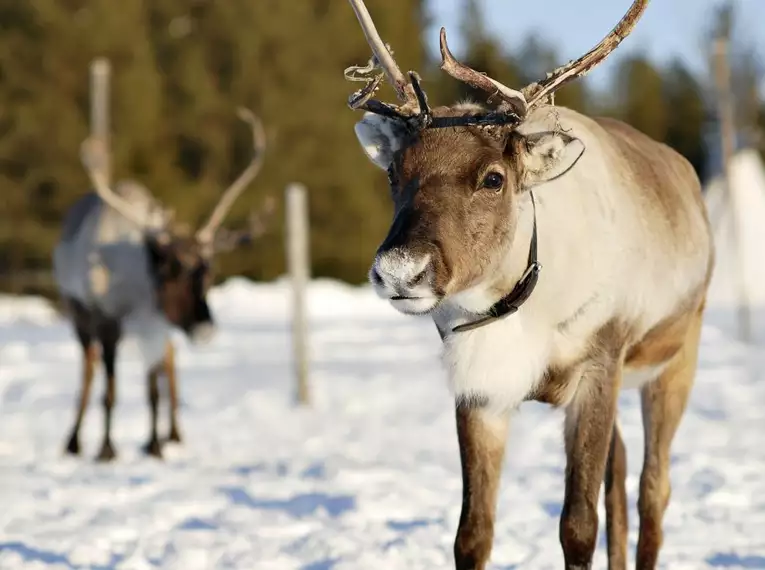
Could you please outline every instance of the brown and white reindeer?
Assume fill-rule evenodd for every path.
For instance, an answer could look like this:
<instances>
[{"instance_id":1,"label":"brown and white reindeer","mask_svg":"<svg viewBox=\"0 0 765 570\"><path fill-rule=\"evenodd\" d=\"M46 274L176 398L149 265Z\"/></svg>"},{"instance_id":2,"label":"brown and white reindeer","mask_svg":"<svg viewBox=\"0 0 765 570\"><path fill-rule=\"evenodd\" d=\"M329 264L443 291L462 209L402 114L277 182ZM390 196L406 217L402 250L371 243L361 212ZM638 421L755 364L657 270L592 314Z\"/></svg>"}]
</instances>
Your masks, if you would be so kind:
<instances>
[{"instance_id":1,"label":"brown and white reindeer","mask_svg":"<svg viewBox=\"0 0 765 570\"><path fill-rule=\"evenodd\" d=\"M449 51L445 31L441 30L442 69L454 78L486 91L501 102L495 110L467 102L430 109L416 73L403 74L383 43L362 0L349 0L374 53L369 66L346 69L346 78L369 82L349 99L350 107L367 111L354 130L367 157L388 173L395 213L388 235L378 249L369 277L378 294L404 314L431 315L443 339L443 354L455 400L463 483L462 508L454 548L457 570L485 569L492 549L496 500L510 416L523 401L534 400L565 409L566 477L559 535L567 570L591 568L598 530L597 507L601 485L605 481L609 569L624 569L627 559L626 457L617 422L617 396L623 388L640 388L645 436L645 451L638 505L640 518L637 569L655 569L662 541L662 519L670 497L670 446L693 384L705 298L714 258L713 242L698 180L690 164L675 151L617 120L591 117L551 104L554 91L598 65L633 30L649 0L636 0L615 29L587 54L517 92L457 61ZM386 75L403 104L397 107L371 98Z\"/></svg>"},{"instance_id":2,"label":"brown and white reindeer","mask_svg":"<svg viewBox=\"0 0 765 570\"><path fill-rule=\"evenodd\" d=\"M83 373L76 418L66 449L71 455L80 453L79 432L89 400L99 346L106 373L106 389L103 402L105 423L103 441L98 459L106 462L116 457L111 438L111 419L116 397L115 363L119 341L125 333L135 337L148 372L148 399L151 415L151 432L144 452L161 458L161 446L157 431L159 394L158 377L163 372L167 379L170 404L169 441L181 442L177 418L178 401L173 346L170 339L171 326L179 327L195 343L208 341L214 330L214 322L206 297L212 278L211 265L217 252L233 249L258 237L265 229L265 216L273 207L273 200L267 202L265 211L251 215L249 228L237 231L226 230L220 226L234 203L261 168L265 146L265 135L260 120L246 109L240 109L240 117L252 127L254 154L247 168L222 195L205 225L193 235L174 227L172 211L163 208L141 184L128 180L118 182L114 189L109 187L104 171L107 158L100 140L90 139L83 143L82 158L95 190L79 199L68 211L53 258L55 280L83 350Z\"/></svg>"}]
</instances>

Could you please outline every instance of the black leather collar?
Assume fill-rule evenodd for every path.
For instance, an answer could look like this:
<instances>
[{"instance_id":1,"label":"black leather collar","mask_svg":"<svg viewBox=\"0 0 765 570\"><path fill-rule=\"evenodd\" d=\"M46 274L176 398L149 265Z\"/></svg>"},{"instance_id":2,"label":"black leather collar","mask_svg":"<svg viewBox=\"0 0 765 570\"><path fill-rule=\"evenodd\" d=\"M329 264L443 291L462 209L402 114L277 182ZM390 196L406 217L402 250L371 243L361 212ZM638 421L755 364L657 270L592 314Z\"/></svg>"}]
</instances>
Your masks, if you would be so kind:
<instances>
[{"instance_id":1,"label":"black leather collar","mask_svg":"<svg viewBox=\"0 0 765 570\"><path fill-rule=\"evenodd\" d=\"M515 313L530 296L537 284L539 274L542 268L537 259L537 231L536 208L533 192L530 193L533 211L533 226L527 267L520 279L512 290L489 308L484 315L473 321L456 326L450 331L455 333L473 330L501 319Z\"/></svg>"}]
</instances>

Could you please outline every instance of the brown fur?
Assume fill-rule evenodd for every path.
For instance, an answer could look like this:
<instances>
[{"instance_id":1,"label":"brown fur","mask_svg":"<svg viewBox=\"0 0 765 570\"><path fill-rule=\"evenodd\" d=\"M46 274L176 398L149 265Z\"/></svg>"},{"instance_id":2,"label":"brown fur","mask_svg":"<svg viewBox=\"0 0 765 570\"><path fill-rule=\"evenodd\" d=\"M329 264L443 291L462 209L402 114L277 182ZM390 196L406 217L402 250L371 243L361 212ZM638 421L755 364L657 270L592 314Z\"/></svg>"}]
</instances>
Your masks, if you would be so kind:
<instances>
[{"instance_id":1,"label":"brown fur","mask_svg":"<svg viewBox=\"0 0 765 570\"><path fill-rule=\"evenodd\" d=\"M182 440L178 426L177 412L178 408L178 396L175 357L175 350L172 341L168 340L166 348L166 352L164 364L164 371L168 382L169 394L170 427L169 431L168 440L179 444Z\"/></svg>"},{"instance_id":2,"label":"brown fur","mask_svg":"<svg viewBox=\"0 0 765 570\"><path fill-rule=\"evenodd\" d=\"M648 570L656 567L663 537L662 519L670 497L669 467L671 442L682 418L693 383L697 365L699 342L703 318L703 304L695 311L684 333L685 342L681 350L675 355L667 368L656 381L643 387L641 393L643 420L645 435L645 460L641 477L638 507L640 518L640 528L637 555L637 569Z\"/></svg>"},{"instance_id":3,"label":"brown fur","mask_svg":"<svg viewBox=\"0 0 765 570\"><path fill-rule=\"evenodd\" d=\"M167 244L160 243L152 240L147 241L151 269L155 284L159 306L168 321L189 333L194 325L212 319L206 300L206 294L211 284L211 276L207 262L195 240L177 239Z\"/></svg>"},{"instance_id":4,"label":"brown fur","mask_svg":"<svg viewBox=\"0 0 765 570\"><path fill-rule=\"evenodd\" d=\"M627 559L628 515L626 488L627 459L625 446L616 423L613 428L606 471L605 480L606 529L608 556L608 569L613 570L626 570Z\"/></svg>"},{"instance_id":5,"label":"brown fur","mask_svg":"<svg viewBox=\"0 0 765 570\"><path fill-rule=\"evenodd\" d=\"M148 373L147 384L147 394L150 408L151 418L151 425L150 438L144 448L145 453L158 458L162 458L161 448L159 440L157 427L158 421L159 389L158 383L159 371L160 366L156 366Z\"/></svg>"},{"instance_id":6,"label":"brown fur","mask_svg":"<svg viewBox=\"0 0 765 570\"><path fill-rule=\"evenodd\" d=\"M160 396L158 383L160 375L164 373L168 383L170 404L169 408L170 418L170 428L167 440L180 443L181 439L177 425L177 392L174 357L174 349L172 341L167 340L164 360L150 371L147 379L148 399L151 415L151 428L149 442L143 447L146 454L162 459L162 444L158 435L159 400Z\"/></svg>"},{"instance_id":7,"label":"brown fur","mask_svg":"<svg viewBox=\"0 0 765 570\"><path fill-rule=\"evenodd\" d=\"M597 504L602 480L605 484L606 524L610 570L626 569L628 518L626 487L626 450L615 423L616 405L623 367L653 366L669 361L669 365L657 381L646 386L642 392L646 438L646 458L641 484L639 507L641 518L638 568L655 569L661 542L661 520L669 498L669 447L683 412L695 371L700 328L703 315L704 301L694 294L675 315L664 320L637 342L630 343L631 327L623 321L613 320L592 336L587 353L565 368L550 368L536 392L528 398L558 406L568 403L573 393L574 400L567 408L566 437L567 468L566 491L560 531L567 568L587 568L594 552L598 529ZM484 443L479 441L481 426L467 411L458 416L458 429L463 467L463 485L470 497L463 499L463 513L456 540L457 569L482 568L488 562L493 525L493 504L500 467L496 467L497 456L490 454L482 444L496 446L495 437L486 435ZM479 482L486 486L479 491Z\"/></svg>"},{"instance_id":8,"label":"brown fur","mask_svg":"<svg viewBox=\"0 0 765 570\"><path fill-rule=\"evenodd\" d=\"M612 325L599 332L590 344L598 350L564 370L550 370L533 398L554 405L563 405L575 382L581 379L576 396L586 398L586 404L579 406L575 400L568 410L567 453L569 466L566 497L571 506L564 510L561 521L561 540L569 567L587 567L586 561L591 559L597 532L597 517L593 509L600 491L582 481L600 480L601 462L608 448L608 460L605 468L607 531L610 570L620 570L626 567L627 530L626 475L626 454L622 440L613 422L616 404L611 390L619 384L616 378L623 366L638 368L670 362L657 381L645 386L642 391L644 421L646 433L646 450L639 502L641 521L638 554L638 569L655 569L661 544L661 520L669 499L669 448L685 407L695 373L699 338L704 306L703 301L695 297L693 303L686 303L684 309L655 327L629 349L623 362L615 370L608 356L617 348L626 346L624 339L630 327ZM606 381L593 388L589 383L587 368L606 373ZM585 475L577 479L576 470L585 469Z\"/></svg>"},{"instance_id":9,"label":"brown fur","mask_svg":"<svg viewBox=\"0 0 765 570\"><path fill-rule=\"evenodd\" d=\"M638 182L643 193L635 197L642 207L648 206L658 214L644 220L653 234L660 235L696 235L692 228L697 227L699 213L705 217L704 222L708 225L700 182L690 162L672 148L656 141L624 122L610 118L597 118L593 120L606 132L612 144L608 146L615 158L621 165L620 172ZM692 247L696 244L687 243L683 246ZM668 244L678 242L669 239Z\"/></svg>"},{"instance_id":10,"label":"brown fur","mask_svg":"<svg viewBox=\"0 0 765 570\"><path fill-rule=\"evenodd\" d=\"M89 403L92 385L98 353L97 346L87 339L82 343L83 355L83 361L82 384L78 400L78 407L74 426L67 445L67 451L72 454L80 454L79 432Z\"/></svg>"},{"instance_id":11,"label":"brown fur","mask_svg":"<svg viewBox=\"0 0 765 570\"><path fill-rule=\"evenodd\" d=\"M480 278L493 261L492 252L502 251L514 232L515 222L510 217L512 211L511 204L519 190L523 174L519 158L525 147L523 137L510 130L493 130L474 127L454 129L448 128L422 131L397 152L389 171L396 218L379 251L391 249L404 242L415 251L419 247L434 255L435 290L439 294L446 294L447 283L454 289L463 289ZM482 178L494 169L502 174L506 182L503 192L495 192L481 188ZM434 110L434 115L447 116L466 113L465 107L453 108L442 107Z\"/></svg>"},{"instance_id":12,"label":"brown fur","mask_svg":"<svg viewBox=\"0 0 765 570\"><path fill-rule=\"evenodd\" d=\"M580 382L573 401L566 409L565 443L567 461L565 498L560 522L560 537L567 568L588 568L595 548L598 528L597 504L609 453L610 436L615 421L617 400L620 387L621 363L627 328L614 319L602 328L593 339L591 356L583 366Z\"/></svg>"},{"instance_id":13,"label":"brown fur","mask_svg":"<svg viewBox=\"0 0 765 570\"><path fill-rule=\"evenodd\" d=\"M646 454L639 509L641 516L638 568L654 569L661 540L661 519L668 500L668 451L692 383L704 297L715 260L711 246L706 280L650 331L637 337L638 324L618 314L591 336L580 356L565 364L553 363L528 399L566 407L566 492L560 523L560 538L568 570L590 568L598 531L597 503L604 481L610 570L625 569L627 554L626 451L615 424L622 372L669 363L659 379L643 389ZM405 245L410 252L430 253L435 276L434 293L442 297L469 288L486 274L501 252L509 251L516 228L514 203L529 174L523 168L528 139L509 127L424 130L396 152L389 172L396 217L378 253ZM634 207L644 213L645 234L657 243L661 238L681 256L700 246L693 239L710 230L699 182L688 161L666 145L660 144L629 126L613 119L596 119L587 127L597 133L607 159L633 192ZM455 558L457 570L485 568L491 552L496 495L505 440L490 429L478 399L471 406L458 405L457 421L463 476L463 506L455 543ZM489 192L481 183L488 171L500 171L506 179L502 192ZM477 110L472 105L437 109L435 115L468 114ZM558 327L563 331L588 310L589 301Z\"/></svg>"},{"instance_id":14,"label":"brown fur","mask_svg":"<svg viewBox=\"0 0 765 570\"><path fill-rule=\"evenodd\" d=\"M174 353L174 347L171 340L166 342L165 359L150 371L147 377L147 396L151 417L151 427L149 440L144 446L144 453L162 459L162 443L158 434L159 401L160 397L158 379L163 373L167 380L169 391L169 400L170 427L167 441L180 442L181 438L177 425L177 392Z\"/></svg>"},{"instance_id":15,"label":"brown fur","mask_svg":"<svg viewBox=\"0 0 765 570\"><path fill-rule=\"evenodd\" d=\"M494 530L495 507L506 440L507 418L487 418L482 410L458 405L456 412L458 440L459 440L463 482L463 499L458 531L454 546L455 561L457 570L484 570L491 552ZM497 423L499 427L490 423Z\"/></svg>"},{"instance_id":16,"label":"brown fur","mask_svg":"<svg viewBox=\"0 0 765 570\"><path fill-rule=\"evenodd\" d=\"M655 366L668 362L681 350L686 341L686 332L691 324L696 318L695 311L689 312L686 308L678 315L674 315L665 319L656 325L636 344L630 347L625 362L625 367L636 369Z\"/></svg>"},{"instance_id":17,"label":"brown fur","mask_svg":"<svg viewBox=\"0 0 765 570\"><path fill-rule=\"evenodd\" d=\"M575 389L581 375L581 368L586 359L582 358L568 366L560 368L551 366L547 370L542 381L533 393L527 396L526 400L549 404L555 407L560 407L570 400L571 391Z\"/></svg>"}]
</instances>

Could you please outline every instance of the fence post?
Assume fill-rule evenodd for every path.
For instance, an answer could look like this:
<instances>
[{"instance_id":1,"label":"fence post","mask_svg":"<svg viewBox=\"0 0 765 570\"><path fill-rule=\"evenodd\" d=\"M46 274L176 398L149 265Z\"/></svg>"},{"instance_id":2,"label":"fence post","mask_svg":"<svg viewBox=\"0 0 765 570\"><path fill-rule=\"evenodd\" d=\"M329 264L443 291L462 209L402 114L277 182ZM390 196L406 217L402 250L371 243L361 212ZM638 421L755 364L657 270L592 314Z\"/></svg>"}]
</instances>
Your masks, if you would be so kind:
<instances>
[{"instance_id":1,"label":"fence post","mask_svg":"<svg viewBox=\"0 0 765 570\"><path fill-rule=\"evenodd\" d=\"M310 274L309 245L309 224L306 187L301 184L293 183L286 188L286 223L287 259L292 288L292 329L293 351L296 380L296 399L299 405L311 405L311 396L309 386L309 358L307 340L306 290Z\"/></svg>"},{"instance_id":2,"label":"fence post","mask_svg":"<svg viewBox=\"0 0 765 570\"><path fill-rule=\"evenodd\" d=\"M111 68L109 60L105 58L97 58L92 61L90 67L90 92L91 96L90 105L90 124L91 136L100 140L106 150L106 163L104 167L108 183L111 183L111 154L109 120L110 111L109 107Z\"/></svg>"},{"instance_id":3,"label":"fence post","mask_svg":"<svg viewBox=\"0 0 765 570\"><path fill-rule=\"evenodd\" d=\"M723 163L723 177L732 217L733 238L737 263L738 311L739 339L746 343L751 341L752 332L750 303L746 278L746 264L748 260L744 259L744 248L741 236L740 205L737 200L736 190L733 186L732 162L736 147L736 131L734 103L730 75L728 37L724 35L714 39L714 68L717 91L718 118L720 125L720 135Z\"/></svg>"}]
</instances>

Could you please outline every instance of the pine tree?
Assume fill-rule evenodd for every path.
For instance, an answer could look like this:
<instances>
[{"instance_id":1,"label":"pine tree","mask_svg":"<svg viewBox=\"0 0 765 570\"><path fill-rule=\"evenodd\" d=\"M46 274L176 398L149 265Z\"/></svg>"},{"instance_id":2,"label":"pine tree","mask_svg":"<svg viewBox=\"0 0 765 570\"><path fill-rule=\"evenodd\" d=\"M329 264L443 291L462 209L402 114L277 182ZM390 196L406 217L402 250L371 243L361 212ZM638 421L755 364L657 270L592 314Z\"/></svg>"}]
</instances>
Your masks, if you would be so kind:
<instances>
[{"instance_id":1,"label":"pine tree","mask_svg":"<svg viewBox=\"0 0 765 570\"><path fill-rule=\"evenodd\" d=\"M341 72L350 65L366 63L370 50L348 4L316 0L288 4L277 0L209 2L123 0L118 11L111 0L33 0L0 4L0 128L0 179L5 187L0 203L0 275L34 268L49 269L51 253L65 209L88 189L88 181L79 160L79 146L88 133L88 68L93 57L108 56L112 65L112 117L113 179L136 178L177 213L177 218L194 228L205 220L224 188L243 170L252 155L250 134L235 114L239 105L250 108L262 118L269 141L264 169L235 205L226 224L237 225L270 194L281 200L285 186L292 181L304 182L310 191L313 274L361 281L391 218L385 178L363 157L352 128L362 114L347 109L346 98L359 85L346 83ZM422 0L403 0L392 5L382 0L367 0L385 40L394 46L397 58L406 69L420 69L424 55L421 38ZM284 272L282 212L278 210L273 231L254 246L220 257L219 278L238 273L255 278L272 278ZM380 96L393 97L386 86Z\"/></svg>"},{"instance_id":2,"label":"pine tree","mask_svg":"<svg viewBox=\"0 0 765 570\"><path fill-rule=\"evenodd\" d=\"M647 58L640 55L634 55L621 60L616 74L616 91L618 99L618 114L621 119L658 141L666 141L669 125L669 113L664 100L663 80L661 70L654 66Z\"/></svg>"},{"instance_id":3,"label":"pine tree","mask_svg":"<svg viewBox=\"0 0 765 570\"><path fill-rule=\"evenodd\" d=\"M666 108L667 126L665 142L686 157L691 163L698 174L703 176L707 171L707 150L704 143L704 132L708 117L707 109L702 95L703 91L701 85L680 61L673 61L663 72L663 82L664 104Z\"/></svg>"}]
</instances>

